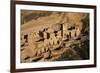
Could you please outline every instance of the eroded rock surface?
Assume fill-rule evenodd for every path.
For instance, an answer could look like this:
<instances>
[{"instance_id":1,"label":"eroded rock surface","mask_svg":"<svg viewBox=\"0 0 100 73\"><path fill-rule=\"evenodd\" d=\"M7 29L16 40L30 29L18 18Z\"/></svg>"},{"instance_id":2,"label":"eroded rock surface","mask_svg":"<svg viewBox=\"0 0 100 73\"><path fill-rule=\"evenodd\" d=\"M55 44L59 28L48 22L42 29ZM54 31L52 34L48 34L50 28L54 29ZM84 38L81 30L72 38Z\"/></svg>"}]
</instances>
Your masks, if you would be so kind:
<instances>
[{"instance_id":1,"label":"eroded rock surface","mask_svg":"<svg viewBox=\"0 0 100 73\"><path fill-rule=\"evenodd\" d=\"M67 12L69 13L59 12L55 12L31 11L22 11L22 17L21 34L21 62L24 63L30 62L49 61L55 61L72 60L78 60L89 59L89 31L87 30L86 29L90 28L88 27L89 23L88 19L89 15L86 13L75 13ZM28 19L26 18L27 16L28 18Z\"/></svg>"}]
</instances>

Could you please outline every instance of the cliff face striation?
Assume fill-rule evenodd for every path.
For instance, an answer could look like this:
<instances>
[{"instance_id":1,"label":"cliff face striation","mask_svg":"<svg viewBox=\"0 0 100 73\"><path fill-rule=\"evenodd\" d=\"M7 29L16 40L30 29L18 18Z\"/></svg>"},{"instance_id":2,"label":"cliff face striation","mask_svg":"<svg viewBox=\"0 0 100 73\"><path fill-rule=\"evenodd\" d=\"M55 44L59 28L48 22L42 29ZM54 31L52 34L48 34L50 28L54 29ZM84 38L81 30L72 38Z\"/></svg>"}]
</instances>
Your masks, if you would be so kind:
<instances>
[{"instance_id":1,"label":"cliff face striation","mask_svg":"<svg viewBox=\"0 0 100 73\"><path fill-rule=\"evenodd\" d=\"M82 60L89 59L89 14L87 13L80 13L64 12L40 11L36 11L22 10L21 13L21 51L21 63L41 62L52 61L60 61L77 60Z\"/></svg>"}]
</instances>

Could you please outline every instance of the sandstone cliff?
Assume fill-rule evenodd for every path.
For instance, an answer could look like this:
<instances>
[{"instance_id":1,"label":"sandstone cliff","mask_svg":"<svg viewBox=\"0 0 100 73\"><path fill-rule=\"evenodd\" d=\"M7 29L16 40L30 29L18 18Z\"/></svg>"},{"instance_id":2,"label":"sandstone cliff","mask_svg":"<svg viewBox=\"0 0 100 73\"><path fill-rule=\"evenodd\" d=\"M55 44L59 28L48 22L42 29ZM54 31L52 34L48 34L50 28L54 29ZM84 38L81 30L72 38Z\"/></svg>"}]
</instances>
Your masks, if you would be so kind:
<instances>
[{"instance_id":1,"label":"sandstone cliff","mask_svg":"<svg viewBox=\"0 0 100 73\"><path fill-rule=\"evenodd\" d=\"M23 63L32 62L36 62L53 61L59 61L76 60L80 60L89 59L89 14L87 13L80 13L64 12L40 11L32 11L22 10L21 13L21 62Z\"/></svg>"}]
</instances>

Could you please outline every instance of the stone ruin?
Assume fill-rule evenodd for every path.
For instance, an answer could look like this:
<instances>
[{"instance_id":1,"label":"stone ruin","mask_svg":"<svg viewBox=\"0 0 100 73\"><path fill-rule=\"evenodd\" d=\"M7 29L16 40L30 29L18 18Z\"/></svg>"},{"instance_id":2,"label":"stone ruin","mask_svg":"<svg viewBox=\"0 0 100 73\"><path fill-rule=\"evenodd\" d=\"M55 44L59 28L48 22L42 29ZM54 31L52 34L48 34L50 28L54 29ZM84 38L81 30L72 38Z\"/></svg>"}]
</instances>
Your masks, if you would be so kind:
<instances>
[{"instance_id":1,"label":"stone ruin","mask_svg":"<svg viewBox=\"0 0 100 73\"><path fill-rule=\"evenodd\" d=\"M86 52L86 56L83 58L80 57L80 52L75 51L80 47L80 46L84 49L82 46L84 46L86 41L88 40L88 35L83 36L82 34L84 33L81 31L85 29L82 27L86 25L81 21L83 20L83 16L87 14L81 13L64 13L56 14L58 13L54 13L48 16L40 17L36 19L33 19L26 23L21 26L21 62L24 63L37 62L52 61L73 60L88 59L89 57L87 56L88 54L87 50ZM84 47L87 48L89 48L89 46ZM77 45L78 47L78 48L76 47ZM82 44L84 45L81 45Z\"/></svg>"}]
</instances>

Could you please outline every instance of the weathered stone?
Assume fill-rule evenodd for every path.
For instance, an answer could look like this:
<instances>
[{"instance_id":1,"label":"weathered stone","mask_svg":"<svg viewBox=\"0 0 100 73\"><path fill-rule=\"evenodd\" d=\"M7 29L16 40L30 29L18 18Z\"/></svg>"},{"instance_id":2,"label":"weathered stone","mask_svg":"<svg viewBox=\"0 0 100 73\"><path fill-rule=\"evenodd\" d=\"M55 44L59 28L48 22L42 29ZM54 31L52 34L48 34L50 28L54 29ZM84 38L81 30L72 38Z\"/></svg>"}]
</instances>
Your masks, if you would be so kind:
<instances>
[{"instance_id":1,"label":"weathered stone","mask_svg":"<svg viewBox=\"0 0 100 73\"><path fill-rule=\"evenodd\" d=\"M58 39L55 37L53 39L54 41L54 45L58 45L57 44Z\"/></svg>"},{"instance_id":2,"label":"weathered stone","mask_svg":"<svg viewBox=\"0 0 100 73\"><path fill-rule=\"evenodd\" d=\"M83 14L86 14L84 13L73 13L69 12L65 13L61 12L52 12L54 13L50 15L51 16L39 17L39 16L45 16L41 14L38 16L39 18L35 19L33 19L30 21L26 23L21 26L21 45L24 45L22 46L21 47L21 49L24 48L22 52L21 50L21 61L24 62L31 62L48 61L53 61L58 60L62 58L63 58L64 54L67 54L69 59L69 60L73 58L73 59L77 59L72 57L77 57L72 55L73 53L74 55L74 50L76 53L76 49L74 49L70 47L71 45L75 44L79 45L77 44L81 43L81 38L77 40L73 38L79 37L82 32L81 32L83 28L83 24L82 20L83 18ZM73 49L71 53L70 52L69 54L69 50L70 50ZM23 36L25 35L28 34L28 36L26 37ZM66 50L68 51L68 52L65 53ZM67 48L71 48L70 49L65 49ZM25 45L26 43L27 45L26 47ZM22 22L24 22L23 19Z\"/></svg>"},{"instance_id":3,"label":"weathered stone","mask_svg":"<svg viewBox=\"0 0 100 73\"><path fill-rule=\"evenodd\" d=\"M49 42L50 46L53 46L53 39L51 38L50 37Z\"/></svg>"},{"instance_id":4,"label":"weathered stone","mask_svg":"<svg viewBox=\"0 0 100 73\"><path fill-rule=\"evenodd\" d=\"M42 54L42 52L40 48L37 50L37 56L41 56Z\"/></svg>"},{"instance_id":5,"label":"weathered stone","mask_svg":"<svg viewBox=\"0 0 100 73\"><path fill-rule=\"evenodd\" d=\"M59 31L61 27L61 25L59 24L55 24L54 26L53 24L51 28L55 31Z\"/></svg>"},{"instance_id":6,"label":"weathered stone","mask_svg":"<svg viewBox=\"0 0 100 73\"><path fill-rule=\"evenodd\" d=\"M21 53L21 59L23 60L27 60L24 58L28 57L33 57L36 56L36 50L32 49L32 46L31 48L29 47L25 48ZM26 58L28 59L30 58Z\"/></svg>"},{"instance_id":7,"label":"weathered stone","mask_svg":"<svg viewBox=\"0 0 100 73\"><path fill-rule=\"evenodd\" d=\"M31 60L31 62L35 62L40 60L41 58L42 60L42 56L35 56L37 57L33 57Z\"/></svg>"},{"instance_id":8,"label":"weathered stone","mask_svg":"<svg viewBox=\"0 0 100 73\"><path fill-rule=\"evenodd\" d=\"M81 13L67 13L67 16L69 21L68 22L73 24L74 23L80 22L82 20L83 16L83 14Z\"/></svg>"},{"instance_id":9,"label":"weathered stone","mask_svg":"<svg viewBox=\"0 0 100 73\"><path fill-rule=\"evenodd\" d=\"M44 42L44 46L49 46L49 39L45 39Z\"/></svg>"},{"instance_id":10,"label":"weathered stone","mask_svg":"<svg viewBox=\"0 0 100 73\"><path fill-rule=\"evenodd\" d=\"M45 53L46 51L44 47L42 47L41 50L42 53Z\"/></svg>"},{"instance_id":11,"label":"weathered stone","mask_svg":"<svg viewBox=\"0 0 100 73\"><path fill-rule=\"evenodd\" d=\"M43 32L43 35L44 39L47 39L47 33L45 32Z\"/></svg>"},{"instance_id":12,"label":"weathered stone","mask_svg":"<svg viewBox=\"0 0 100 73\"><path fill-rule=\"evenodd\" d=\"M71 31L71 36L72 38L77 37L75 36L76 32L75 30L74 30Z\"/></svg>"},{"instance_id":13,"label":"weathered stone","mask_svg":"<svg viewBox=\"0 0 100 73\"><path fill-rule=\"evenodd\" d=\"M45 53L44 52L44 57L45 59L50 57L50 52L49 51Z\"/></svg>"},{"instance_id":14,"label":"weathered stone","mask_svg":"<svg viewBox=\"0 0 100 73\"><path fill-rule=\"evenodd\" d=\"M53 33L54 31L54 29L50 28L46 31L49 33Z\"/></svg>"},{"instance_id":15,"label":"weathered stone","mask_svg":"<svg viewBox=\"0 0 100 73\"><path fill-rule=\"evenodd\" d=\"M44 47L44 42L38 42L37 44L37 48L41 48Z\"/></svg>"},{"instance_id":16,"label":"weathered stone","mask_svg":"<svg viewBox=\"0 0 100 73\"><path fill-rule=\"evenodd\" d=\"M61 33L61 31L58 31L57 34L57 38L62 38Z\"/></svg>"}]
</instances>

